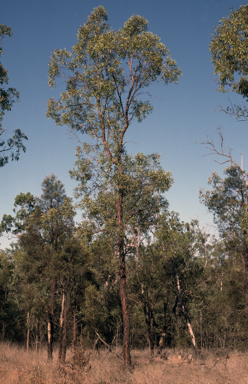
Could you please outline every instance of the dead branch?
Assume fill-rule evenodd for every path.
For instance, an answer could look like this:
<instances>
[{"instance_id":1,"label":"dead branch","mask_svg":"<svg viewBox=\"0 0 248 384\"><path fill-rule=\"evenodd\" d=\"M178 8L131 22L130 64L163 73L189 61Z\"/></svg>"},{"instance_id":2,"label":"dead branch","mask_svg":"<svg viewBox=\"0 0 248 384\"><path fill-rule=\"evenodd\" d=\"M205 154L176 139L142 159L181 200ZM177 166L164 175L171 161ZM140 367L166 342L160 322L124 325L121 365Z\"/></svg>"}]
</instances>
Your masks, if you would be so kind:
<instances>
[{"instance_id":1,"label":"dead branch","mask_svg":"<svg viewBox=\"0 0 248 384\"><path fill-rule=\"evenodd\" d=\"M209 139L207 135L207 141L203 141L199 142L195 141L197 145L204 145L210 152L206 154L204 154L201 158L206 157L204 156L215 155L220 156L225 158L227 160L225 160L221 162L214 159L215 162L222 165L226 163L231 163L231 165L237 166L239 167L238 163L234 161L231 154L232 150L231 148L225 149L223 143L224 145L224 137L223 133L219 127L217 130L218 135L220 139L220 149L217 149L213 141L213 139Z\"/></svg>"},{"instance_id":2,"label":"dead branch","mask_svg":"<svg viewBox=\"0 0 248 384\"><path fill-rule=\"evenodd\" d=\"M222 106L218 106L214 111L223 112L226 114L233 116L240 122L243 121L248 121L248 111L246 106L244 104L242 107L238 105L234 104L234 106L229 98L230 107L229 105L225 110Z\"/></svg>"},{"instance_id":3,"label":"dead branch","mask_svg":"<svg viewBox=\"0 0 248 384\"><path fill-rule=\"evenodd\" d=\"M99 339L103 344L107 346L109 351L114 354L123 361L124 361L123 357L116 352L114 352L110 345L105 342L96 331L95 332Z\"/></svg>"}]
</instances>

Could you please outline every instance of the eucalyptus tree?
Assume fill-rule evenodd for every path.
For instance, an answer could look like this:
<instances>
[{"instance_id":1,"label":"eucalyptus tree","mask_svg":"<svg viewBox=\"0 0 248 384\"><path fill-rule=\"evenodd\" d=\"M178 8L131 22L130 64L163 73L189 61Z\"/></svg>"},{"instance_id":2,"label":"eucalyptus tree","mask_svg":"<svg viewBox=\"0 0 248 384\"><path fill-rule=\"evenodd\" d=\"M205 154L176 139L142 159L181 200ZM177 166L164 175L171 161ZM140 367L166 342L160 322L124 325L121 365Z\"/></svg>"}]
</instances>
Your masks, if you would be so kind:
<instances>
[{"instance_id":1,"label":"eucalyptus tree","mask_svg":"<svg viewBox=\"0 0 248 384\"><path fill-rule=\"evenodd\" d=\"M155 234L156 238L156 243L164 260L164 267L165 273L168 277L164 280L169 280L175 300L174 305L174 309L175 313L183 315L186 322L190 339L197 354L198 350L196 336L192 324L193 323L186 303L193 297L192 291L198 292L194 287L201 282L202 272L202 261L199 254L199 237L202 242L202 233L199 233L199 225L197 221L193 220L189 223L181 222L177 213L173 212L169 214L161 216L160 224Z\"/></svg>"},{"instance_id":2,"label":"eucalyptus tree","mask_svg":"<svg viewBox=\"0 0 248 384\"><path fill-rule=\"evenodd\" d=\"M48 341L48 358L52 358L53 352L53 343L56 300L59 278L63 289L69 278L67 273L65 263L69 269L74 252L75 254L73 245L69 245L73 238L75 228L73 219L75 214L71 199L66 196L64 185L53 174L44 179L42 183L42 193L40 198L35 198L29 193L25 194L21 193L16 197L14 207L15 216L8 215L4 215L1 224L1 230L16 236L18 240L17 244L20 249L20 256L18 262L19 272L24 275L25 295L32 294L31 290L33 285L33 291L38 287L41 291L46 287L46 297L43 301L42 307L46 313ZM32 304L30 304L27 311L28 318ZM67 290L68 296L70 288L67 283ZM72 253L69 255L68 246ZM64 341L66 336L64 332Z\"/></svg>"},{"instance_id":3,"label":"eucalyptus tree","mask_svg":"<svg viewBox=\"0 0 248 384\"><path fill-rule=\"evenodd\" d=\"M4 214L1 221L0 226L0 233L4 233L11 238L18 238L19 236L25 229L28 224L28 220L31 214L34 210L36 200L34 196L29 192L25 194L21 193L15 197L13 212L16 214L13 216L8 214Z\"/></svg>"},{"instance_id":4,"label":"eucalyptus tree","mask_svg":"<svg viewBox=\"0 0 248 384\"><path fill-rule=\"evenodd\" d=\"M115 211L117 218L118 235L116 241L120 263L119 269L120 277L120 293L122 305L123 326L124 330L123 342L125 366L130 366L131 361L130 357L129 336L130 329L128 305L126 291L126 275L124 241L123 200L125 193L125 175L123 167L123 156L125 152L125 135L132 121L136 120L140 122L152 111L152 106L149 100L144 100L144 91L152 83L160 79L166 84L177 81L181 73L175 62L169 55L169 51L160 41L159 37L148 31L148 21L140 16L134 15L117 31L112 30L107 22L107 13L103 6L99 6L93 10L84 26L79 28L77 42L70 52L64 49L55 50L52 54L49 70L49 86L55 87L57 77L66 76L66 89L61 95L60 100L49 99L47 116L54 119L56 124L63 125L68 125L71 130L89 135L95 142L99 157L104 156L104 167L112 169L114 176L112 182L116 187L117 195Z\"/></svg>"},{"instance_id":5,"label":"eucalyptus tree","mask_svg":"<svg viewBox=\"0 0 248 384\"><path fill-rule=\"evenodd\" d=\"M230 15L221 19L218 26L216 28L210 44L210 50L214 67L214 73L218 76L219 86L218 91L225 92L229 89L243 96L246 102L248 101L248 53L247 49L248 27L248 5L246 4L240 6L238 10L232 10ZM225 110L226 113L234 114L237 118L248 120L248 111L246 106L234 105Z\"/></svg>"},{"instance_id":6,"label":"eucalyptus tree","mask_svg":"<svg viewBox=\"0 0 248 384\"><path fill-rule=\"evenodd\" d=\"M13 160L18 160L20 155L20 150L27 151L23 143L23 139L27 140L27 136L19 129L16 129L13 136L6 140L0 140L0 167L1 167L8 163L9 157ZM6 111L10 111L12 107L13 103L19 99L19 92L15 88L11 87L5 88L3 84L8 84L9 80L8 75L8 71L0 64L0 138L6 130L2 126L1 122ZM0 24L0 54L3 55L2 43L2 39L6 36L12 36L11 28L4 24Z\"/></svg>"},{"instance_id":7,"label":"eucalyptus tree","mask_svg":"<svg viewBox=\"0 0 248 384\"><path fill-rule=\"evenodd\" d=\"M8 325L9 309L9 298L10 288L12 280L12 276L14 267L13 261L7 250L1 250L0 253L0 313L1 331L2 335L1 338L4 343L6 335L6 325L8 330Z\"/></svg>"},{"instance_id":8,"label":"eucalyptus tree","mask_svg":"<svg viewBox=\"0 0 248 384\"><path fill-rule=\"evenodd\" d=\"M223 240L227 254L226 255L230 257L237 257L241 256L246 277L246 285L248 282L248 215L247 211L248 205L248 189L247 175L238 165L233 164L224 170L224 179L214 171L208 182L212 187L212 189L207 191L201 190L200 195L201 202L207 207L209 211L213 213L214 217L214 221L218 227L220 236Z\"/></svg>"},{"instance_id":9,"label":"eucalyptus tree","mask_svg":"<svg viewBox=\"0 0 248 384\"><path fill-rule=\"evenodd\" d=\"M54 327L55 317L56 297L58 281L61 274L60 268L61 264L61 256L64 251L65 243L71 240L74 230L74 223L73 218L75 214L71 199L66 196L64 185L53 174L43 180L41 198L37 200L37 204L29 222L30 228L30 233L32 236L33 229L44 245L44 276L49 281L50 289L50 300L46 312L47 316L48 348L48 358L51 359L53 355L53 347ZM65 349L63 349L63 356L65 356ZM29 244L29 240L27 237L27 244ZM68 286L67 292L70 291Z\"/></svg>"}]
</instances>

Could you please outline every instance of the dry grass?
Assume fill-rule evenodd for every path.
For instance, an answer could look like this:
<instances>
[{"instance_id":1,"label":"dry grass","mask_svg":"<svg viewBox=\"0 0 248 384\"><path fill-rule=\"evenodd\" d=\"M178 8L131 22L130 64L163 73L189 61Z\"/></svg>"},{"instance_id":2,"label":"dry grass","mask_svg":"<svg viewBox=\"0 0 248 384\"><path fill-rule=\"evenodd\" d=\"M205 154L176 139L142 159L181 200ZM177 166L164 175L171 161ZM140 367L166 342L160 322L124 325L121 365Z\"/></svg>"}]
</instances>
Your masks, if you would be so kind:
<instances>
[{"instance_id":1,"label":"dry grass","mask_svg":"<svg viewBox=\"0 0 248 384\"><path fill-rule=\"evenodd\" d=\"M47 362L47 358L45 349L39 352L31 351L28 354L24 349L6 344L0 344L0 384L75 384L110 384L114 383L121 384L157 384L168 383L179 384L183 383L198 384L226 383L230 384L239 383L248 383L248 353L238 353L233 352L229 354L229 358L224 354L218 357L210 354L205 354L202 359L191 359L190 351L178 353L167 351L164 360L157 357L153 359L149 358L148 351L132 351L132 356L133 368L131 372L124 372L122 361L117 357L106 350L102 350L99 354L97 352L85 353L79 350L77 355L73 357L72 352L68 353L66 366L59 366L56 360L56 356L53 362Z\"/></svg>"}]
</instances>

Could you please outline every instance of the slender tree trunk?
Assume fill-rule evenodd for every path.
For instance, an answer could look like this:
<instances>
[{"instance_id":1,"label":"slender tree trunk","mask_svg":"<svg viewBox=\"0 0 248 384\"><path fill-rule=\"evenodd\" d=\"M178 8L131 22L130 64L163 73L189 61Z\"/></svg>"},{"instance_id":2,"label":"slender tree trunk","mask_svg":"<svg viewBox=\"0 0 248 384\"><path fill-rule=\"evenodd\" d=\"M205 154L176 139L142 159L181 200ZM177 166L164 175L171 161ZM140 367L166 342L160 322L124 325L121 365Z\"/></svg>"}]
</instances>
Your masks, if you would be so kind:
<instances>
[{"instance_id":1,"label":"slender tree trunk","mask_svg":"<svg viewBox=\"0 0 248 384\"><path fill-rule=\"evenodd\" d=\"M154 341L152 327L152 321L153 317L152 315L152 311L148 304L144 304L143 309L145 315L145 319L147 330L148 337L149 343L149 351L151 356L155 355L154 354Z\"/></svg>"},{"instance_id":2,"label":"slender tree trunk","mask_svg":"<svg viewBox=\"0 0 248 384\"><path fill-rule=\"evenodd\" d=\"M50 361L53 357L53 342L52 337L53 333L52 330L52 326L53 322L52 321L51 315L48 311L47 313L47 348L48 358Z\"/></svg>"},{"instance_id":3,"label":"slender tree trunk","mask_svg":"<svg viewBox=\"0 0 248 384\"><path fill-rule=\"evenodd\" d=\"M6 321L2 320L2 342L6 341L5 340L5 322Z\"/></svg>"},{"instance_id":4,"label":"slender tree trunk","mask_svg":"<svg viewBox=\"0 0 248 384\"><path fill-rule=\"evenodd\" d=\"M119 188L119 197L117 207L117 216L119 229L118 240L118 244L120 263L120 293L122 313L123 327L123 345L124 367L128 369L131 365L130 344L130 319L128 303L127 294L126 271L125 259L124 242L124 236L123 213L123 190ZM122 170L119 170L119 175L122 175Z\"/></svg>"},{"instance_id":5,"label":"slender tree trunk","mask_svg":"<svg viewBox=\"0 0 248 384\"><path fill-rule=\"evenodd\" d=\"M169 333L169 322L166 315L167 311L168 303L164 301L163 308L163 331L165 335L165 346L170 346L171 342L171 335Z\"/></svg>"},{"instance_id":6,"label":"slender tree trunk","mask_svg":"<svg viewBox=\"0 0 248 384\"><path fill-rule=\"evenodd\" d=\"M195 337L192 326L191 325L189 317L185 307L181 296L180 281L177 273L173 265L173 269L176 277L177 285L178 295L180 302L182 311L184 316L187 323L188 328L189 332L192 342L194 348L196 352L197 355L198 353L198 349Z\"/></svg>"},{"instance_id":7,"label":"slender tree trunk","mask_svg":"<svg viewBox=\"0 0 248 384\"><path fill-rule=\"evenodd\" d=\"M125 261L123 260L121 261L120 272L120 289L121 305L122 309L123 331L123 346L124 364L125 368L129 368L131 364L130 345L130 320L128 304L126 290L126 274Z\"/></svg>"},{"instance_id":8,"label":"slender tree trunk","mask_svg":"<svg viewBox=\"0 0 248 384\"><path fill-rule=\"evenodd\" d=\"M248 284L248 246L246 241L244 238L243 242L243 246L242 253L244 263L245 275L245 282L246 288L247 290ZM247 235L246 231L243 231L243 236L246 237Z\"/></svg>"},{"instance_id":9,"label":"slender tree trunk","mask_svg":"<svg viewBox=\"0 0 248 384\"><path fill-rule=\"evenodd\" d=\"M119 323L117 319L117 323L116 338L116 351L118 349L119 335Z\"/></svg>"},{"instance_id":10,"label":"slender tree trunk","mask_svg":"<svg viewBox=\"0 0 248 384\"><path fill-rule=\"evenodd\" d=\"M164 339L166 335L163 329L161 327L159 330L160 332L160 336L158 349L158 353L161 355L162 355L162 351L164 347Z\"/></svg>"},{"instance_id":11,"label":"slender tree trunk","mask_svg":"<svg viewBox=\"0 0 248 384\"><path fill-rule=\"evenodd\" d=\"M1 305L2 313L4 314L5 312L5 307L7 300L9 291L8 288L5 288L4 291L4 298L2 302L2 307ZM5 340L6 324L5 319L5 315L4 315L3 314L2 322L2 342L6 341Z\"/></svg>"},{"instance_id":12,"label":"slender tree trunk","mask_svg":"<svg viewBox=\"0 0 248 384\"><path fill-rule=\"evenodd\" d=\"M77 310L76 306L73 310L73 334L72 347L74 351L77 341L77 325L76 316Z\"/></svg>"},{"instance_id":13,"label":"slender tree trunk","mask_svg":"<svg viewBox=\"0 0 248 384\"><path fill-rule=\"evenodd\" d=\"M53 346L54 326L54 321L55 303L55 299L56 283L55 278L52 278L51 281L51 291L50 306L48 311L47 312L47 323L48 341L47 348L48 354L48 358L50 361L53 357Z\"/></svg>"},{"instance_id":14,"label":"slender tree trunk","mask_svg":"<svg viewBox=\"0 0 248 384\"><path fill-rule=\"evenodd\" d=\"M30 314L28 310L27 315L27 333L26 346L27 352L29 351L29 347L30 331Z\"/></svg>"},{"instance_id":15,"label":"slender tree trunk","mask_svg":"<svg viewBox=\"0 0 248 384\"><path fill-rule=\"evenodd\" d=\"M38 350L39 338L39 320L37 317L35 320L36 325L35 330L35 344L36 354Z\"/></svg>"},{"instance_id":16,"label":"slender tree trunk","mask_svg":"<svg viewBox=\"0 0 248 384\"><path fill-rule=\"evenodd\" d=\"M64 322L63 331L62 346L62 350L61 361L63 364L65 363L66 355L67 335L67 325L68 315L70 308L70 289L69 282L70 284L70 279L68 276L67 283L66 302L64 313Z\"/></svg>"},{"instance_id":17,"label":"slender tree trunk","mask_svg":"<svg viewBox=\"0 0 248 384\"><path fill-rule=\"evenodd\" d=\"M42 331L42 322L40 318L39 321L39 337L40 349L42 344L42 343L44 335Z\"/></svg>"},{"instance_id":18,"label":"slender tree trunk","mask_svg":"<svg viewBox=\"0 0 248 384\"><path fill-rule=\"evenodd\" d=\"M59 331L60 337L59 355L59 357L58 355L60 363L61 361L62 356L63 342L63 337L64 319L64 311L65 297L64 290L63 288L62 297L61 308L60 321L60 325L59 323L60 329L60 333Z\"/></svg>"}]
</instances>

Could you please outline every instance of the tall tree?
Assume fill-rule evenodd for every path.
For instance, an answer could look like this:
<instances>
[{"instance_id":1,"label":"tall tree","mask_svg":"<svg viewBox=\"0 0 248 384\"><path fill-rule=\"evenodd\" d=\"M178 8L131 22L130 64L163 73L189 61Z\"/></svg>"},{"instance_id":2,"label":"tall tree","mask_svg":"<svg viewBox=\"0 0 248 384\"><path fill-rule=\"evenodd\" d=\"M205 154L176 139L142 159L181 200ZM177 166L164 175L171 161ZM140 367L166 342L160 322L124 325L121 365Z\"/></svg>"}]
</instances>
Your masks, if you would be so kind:
<instances>
[{"instance_id":1,"label":"tall tree","mask_svg":"<svg viewBox=\"0 0 248 384\"><path fill-rule=\"evenodd\" d=\"M25 138L27 141L27 137L20 129L16 129L13 136L7 140L0 140L0 167L4 166L8 161L9 157L13 160L18 160L20 155L20 150L26 151L23 141ZM8 84L9 80L8 75L8 70L4 69L4 68L0 62L0 137L2 136L6 129L3 129L1 122L6 111L10 111L12 107L13 103L19 99L19 92L17 92L15 88L10 87L8 88L4 88L4 84ZM5 36L11 36L11 28L3 24L0 24L0 54L3 54L3 50L1 46L2 40Z\"/></svg>"},{"instance_id":2,"label":"tall tree","mask_svg":"<svg viewBox=\"0 0 248 384\"><path fill-rule=\"evenodd\" d=\"M54 87L58 76L66 76L66 91L62 92L59 101L49 99L47 116L54 119L56 124L67 125L73 130L87 134L96 141L97 156L104 157L104 169L111 169L114 176L112 180L117 189L116 210L118 233L116 241L118 248L120 283L120 292L123 322L123 344L125 367L129 367L131 363L129 338L130 330L129 312L126 289L126 272L124 242L123 201L125 194L125 175L123 163L123 156L125 152L124 136L131 123L135 119L140 122L153 110L150 101L144 101L143 92L150 84L161 79L165 84L176 82L181 73L177 66L175 61L170 58L168 49L160 41L159 37L149 32L147 27L148 23L142 16L134 15L116 32L111 29L107 23L107 13L103 6L99 6L92 12L87 21L78 31L78 40L71 53L64 49L54 51L51 58L49 72L49 86Z\"/></svg>"}]
</instances>

